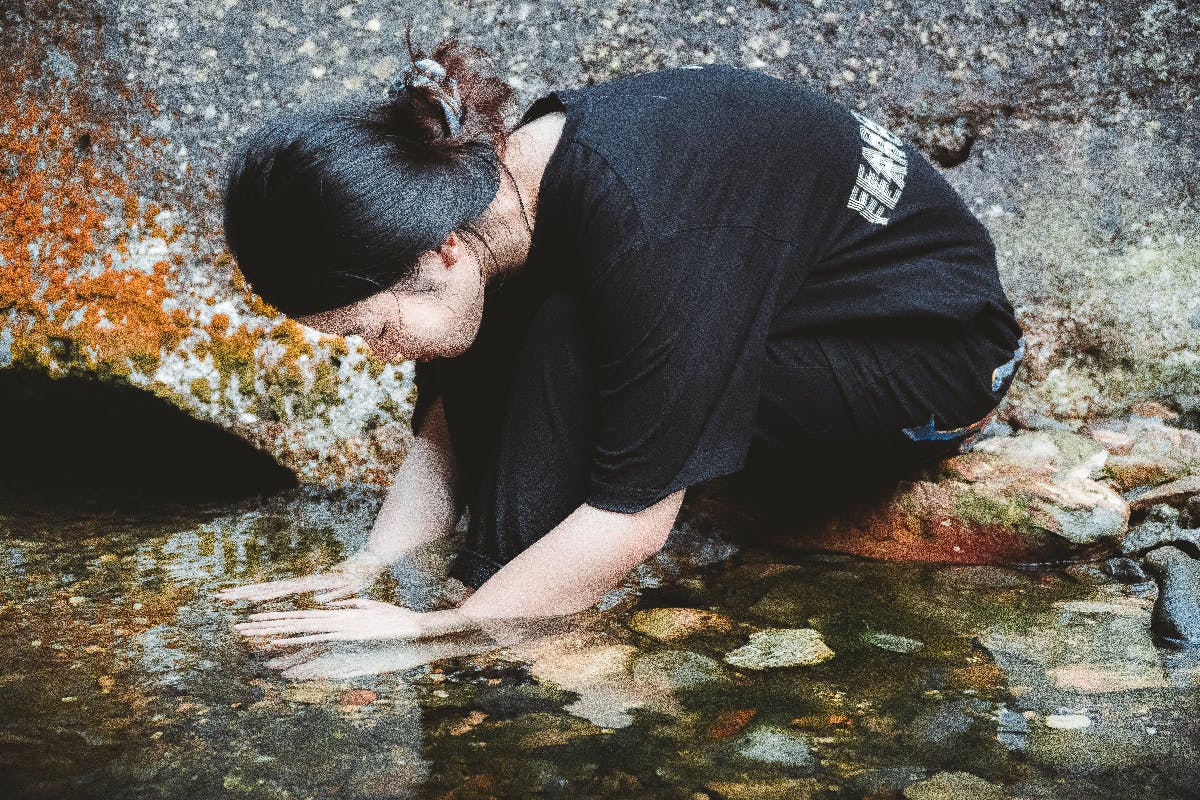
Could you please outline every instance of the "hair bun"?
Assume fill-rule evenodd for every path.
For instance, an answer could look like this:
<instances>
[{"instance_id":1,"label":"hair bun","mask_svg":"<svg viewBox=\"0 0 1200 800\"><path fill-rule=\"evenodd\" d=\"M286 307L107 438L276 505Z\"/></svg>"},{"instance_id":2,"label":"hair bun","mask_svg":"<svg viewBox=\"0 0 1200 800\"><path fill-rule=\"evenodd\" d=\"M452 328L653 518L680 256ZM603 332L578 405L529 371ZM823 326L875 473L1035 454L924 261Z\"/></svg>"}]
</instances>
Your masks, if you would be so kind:
<instances>
[{"instance_id":1,"label":"hair bun","mask_svg":"<svg viewBox=\"0 0 1200 800\"><path fill-rule=\"evenodd\" d=\"M401 96L415 91L426 90L427 97L435 101L441 109L449 136L456 136L462 128L465 111L458 88L457 79L448 76L444 67L433 58L423 58L415 61L406 69L402 75L394 80L388 90L389 98L395 103Z\"/></svg>"},{"instance_id":2,"label":"hair bun","mask_svg":"<svg viewBox=\"0 0 1200 800\"><path fill-rule=\"evenodd\" d=\"M436 147L443 142L448 147L486 139L493 149L503 153L506 137L503 109L516 93L504 80L487 74L477 66L477 62L487 57L486 52L476 47L463 46L453 37L439 42L429 55L414 49L409 36L408 51L411 63L389 86L388 93L395 115L396 133Z\"/></svg>"}]
</instances>

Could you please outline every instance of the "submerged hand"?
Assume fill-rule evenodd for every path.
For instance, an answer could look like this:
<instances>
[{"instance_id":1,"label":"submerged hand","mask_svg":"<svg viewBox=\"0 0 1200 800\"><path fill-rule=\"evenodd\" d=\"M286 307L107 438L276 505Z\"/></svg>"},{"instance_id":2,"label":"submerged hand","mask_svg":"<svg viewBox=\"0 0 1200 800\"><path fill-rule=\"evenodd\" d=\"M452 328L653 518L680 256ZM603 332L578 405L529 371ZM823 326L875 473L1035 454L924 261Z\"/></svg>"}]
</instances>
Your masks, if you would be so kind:
<instances>
[{"instance_id":1,"label":"submerged hand","mask_svg":"<svg viewBox=\"0 0 1200 800\"><path fill-rule=\"evenodd\" d=\"M238 631L247 637L270 637L272 646L289 646L329 641L358 641L399 639L408 640L440 635L470 628L470 623L452 611L421 613L383 602L357 598L328 604L336 610L317 610L257 613L250 616L252 621L236 625Z\"/></svg>"},{"instance_id":2,"label":"submerged hand","mask_svg":"<svg viewBox=\"0 0 1200 800\"><path fill-rule=\"evenodd\" d=\"M317 592L313 599L321 603L350 596L367 589L389 565L369 551L364 550L341 562L325 572L294 578L260 583L227 589L216 594L219 599L230 601L245 600L261 602L295 594Z\"/></svg>"}]
</instances>

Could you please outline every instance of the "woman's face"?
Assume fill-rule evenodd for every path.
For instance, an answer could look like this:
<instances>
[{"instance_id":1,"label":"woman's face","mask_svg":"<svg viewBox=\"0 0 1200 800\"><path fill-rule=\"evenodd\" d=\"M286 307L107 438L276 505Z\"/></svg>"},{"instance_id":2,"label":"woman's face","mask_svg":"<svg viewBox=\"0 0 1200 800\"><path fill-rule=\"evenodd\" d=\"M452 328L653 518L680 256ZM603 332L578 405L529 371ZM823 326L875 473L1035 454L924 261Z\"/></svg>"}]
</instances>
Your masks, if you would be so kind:
<instances>
[{"instance_id":1,"label":"woman's face","mask_svg":"<svg viewBox=\"0 0 1200 800\"><path fill-rule=\"evenodd\" d=\"M331 335L360 336L376 356L385 361L413 359L423 361L438 357L454 357L465 351L475 339L481 322L484 297L484 282L478 258L463 245L462 240L453 232L439 251L429 251L420 257L416 274L404 287L385 290L349 305L299 318L300 323Z\"/></svg>"}]
</instances>

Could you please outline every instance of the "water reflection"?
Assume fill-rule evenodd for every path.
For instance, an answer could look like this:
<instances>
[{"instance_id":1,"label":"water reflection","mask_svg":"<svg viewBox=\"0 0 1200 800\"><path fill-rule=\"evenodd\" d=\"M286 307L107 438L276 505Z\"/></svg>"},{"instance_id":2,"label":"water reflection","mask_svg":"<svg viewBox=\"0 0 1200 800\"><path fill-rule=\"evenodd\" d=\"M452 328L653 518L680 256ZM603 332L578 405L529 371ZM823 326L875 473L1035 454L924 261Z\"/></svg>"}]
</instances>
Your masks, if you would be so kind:
<instances>
[{"instance_id":1,"label":"water reflection","mask_svg":"<svg viewBox=\"0 0 1200 800\"><path fill-rule=\"evenodd\" d=\"M604 609L546 626L518 625L481 635L401 644L313 647L294 652L251 650L231 628L241 615L213 597L220 588L321 570L363 543L382 497L372 491L324 493L297 490L279 497L198 511L154 511L120 517L7 503L0 507L0 788L6 797L656 797L739 798L999 796L1063 798L1188 797L1200 780L1197 754L1197 663L1183 656L1164 657L1149 641L1149 599L1144 587L1079 583L1061 572L885 564L733 546L713 518L687 506L669 547L605 600ZM767 629L816 630L835 656L810 666L758 670L725 657ZM439 603L445 552L430 551L379 582L370 596L422 609Z\"/></svg>"}]
</instances>

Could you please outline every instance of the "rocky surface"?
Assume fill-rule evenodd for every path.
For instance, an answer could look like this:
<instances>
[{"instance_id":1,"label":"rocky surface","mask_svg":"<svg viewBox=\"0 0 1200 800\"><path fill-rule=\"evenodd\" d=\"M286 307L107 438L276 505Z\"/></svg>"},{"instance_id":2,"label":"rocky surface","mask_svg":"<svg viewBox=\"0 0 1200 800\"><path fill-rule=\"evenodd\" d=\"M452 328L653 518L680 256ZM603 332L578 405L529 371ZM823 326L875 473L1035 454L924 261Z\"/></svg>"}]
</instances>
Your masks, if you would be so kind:
<instances>
[{"instance_id":1,"label":"rocky surface","mask_svg":"<svg viewBox=\"0 0 1200 800\"><path fill-rule=\"evenodd\" d=\"M457 2L418 7L389 1L66 3L26 0L1 5L2 97L9 110L0 141L19 189L4 207L0 364L128 382L167 398L185 412L233 430L311 482L382 481L402 456L412 393L411 364L375 364L356 343L320 340L245 297L220 243L218 189L223 160L249 130L275 112L320 100L381 91L403 65L403 27L425 48L450 32L493 53L496 69L518 90L512 118L543 91L661 67L719 61L743 65L815 88L874 116L917 144L947 175L996 240L1003 279L1027 332L1027 355L1001 417L1018 426L1043 427L1123 414L1138 402L1156 401L1194 421L1200 399L1197 173L1196 85L1200 84L1200 18L1192 6L1172 0L1127 4L1058 0L1043 5L825 0L675 6L616 0L590 4ZM1111 471L1123 482L1165 479L1176 467L1147 473L1116 458Z\"/></svg>"}]
</instances>

